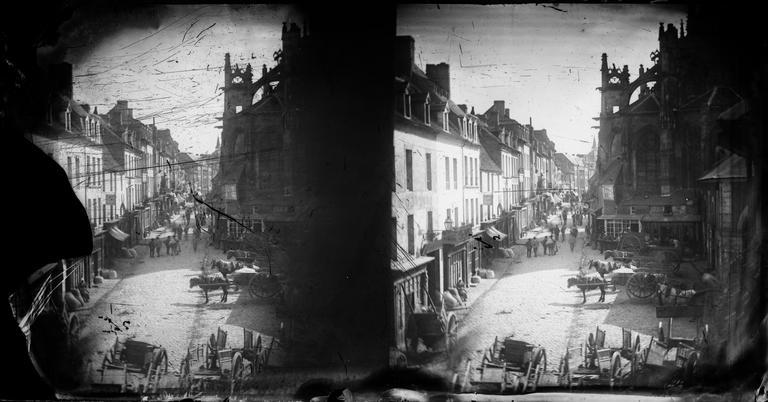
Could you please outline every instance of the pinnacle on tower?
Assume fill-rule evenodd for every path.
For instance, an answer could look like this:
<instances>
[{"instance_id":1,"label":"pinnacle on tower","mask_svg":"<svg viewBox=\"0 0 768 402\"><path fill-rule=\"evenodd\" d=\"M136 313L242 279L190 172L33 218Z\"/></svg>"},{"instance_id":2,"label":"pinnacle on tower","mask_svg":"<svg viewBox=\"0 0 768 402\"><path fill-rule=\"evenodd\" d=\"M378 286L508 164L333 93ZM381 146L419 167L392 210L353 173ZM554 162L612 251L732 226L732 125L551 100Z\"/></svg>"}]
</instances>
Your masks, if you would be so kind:
<instances>
[{"instance_id":1,"label":"pinnacle on tower","mask_svg":"<svg viewBox=\"0 0 768 402\"><path fill-rule=\"evenodd\" d=\"M602 57L601 71L606 71L608 70L607 59L607 54L603 52Z\"/></svg>"}]
</instances>

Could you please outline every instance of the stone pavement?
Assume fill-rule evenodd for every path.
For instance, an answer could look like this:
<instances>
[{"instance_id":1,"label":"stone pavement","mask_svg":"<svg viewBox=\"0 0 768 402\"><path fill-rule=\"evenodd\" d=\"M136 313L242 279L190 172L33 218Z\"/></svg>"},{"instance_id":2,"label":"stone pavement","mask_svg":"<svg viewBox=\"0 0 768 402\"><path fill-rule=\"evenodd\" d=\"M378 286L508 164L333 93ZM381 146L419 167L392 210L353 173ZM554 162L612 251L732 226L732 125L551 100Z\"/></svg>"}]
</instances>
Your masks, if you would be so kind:
<instances>
[{"instance_id":1,"label":"stone pavement","mask_svg":"<svg viewBox=\"0 0 768 402\"><path fill-rule=\"evenodd\" d=\"M587 302L583 304L581 292L578 288L567 288L567 278L575 275L582 258L601 258L599 252L583 245L584 229L580 228L579 238L573 253L568 247L568 243L559 243L560 251L554 256L524 257L520 264L506 264L506 269L499 274L498 269L505 264L496 264L498 281L485 281L473 291L472 305L462 316L459 327L459 339L456 349L450 358L437 359L425 368L434 372L447 373L449 382L455 372L460 382L468 358L474 367L480 364L482 351L490 347L496 337L513 336L518 339L544 347L547 352L548 370L557 370L560 359L565 353L567 347L582 344L598 326L606 332L606 346L621 346L622 327L633 331L632 339L639 335L644 347L658 332L655 298L644 300L629 299L623 286L606 287L606 302L598 303L599 290L587 291ZM674 337L694 337L696 332L696 323L686 318L675 319L673 331Z\"/></svg>"}]
</instances>

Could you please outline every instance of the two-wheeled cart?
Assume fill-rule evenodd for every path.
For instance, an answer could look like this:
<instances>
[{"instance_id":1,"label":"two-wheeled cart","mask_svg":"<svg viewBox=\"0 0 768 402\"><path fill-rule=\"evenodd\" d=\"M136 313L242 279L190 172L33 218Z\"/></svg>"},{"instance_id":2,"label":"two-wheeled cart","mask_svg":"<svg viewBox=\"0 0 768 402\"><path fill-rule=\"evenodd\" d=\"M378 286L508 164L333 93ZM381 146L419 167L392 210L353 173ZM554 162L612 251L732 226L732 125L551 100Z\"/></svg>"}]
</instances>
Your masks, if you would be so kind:
<instances>
[{"instance_id":1,"label":"two-wheeled cart","mask_svg":"<svg viewBox=\"0 0 768 402\"><path fill-rule=\"evenodd\" d=\"M464 381L461 386L461 392L469 392L518 393L531 392L536 391L541 379L546 374L547 360L546 350L542 347L518 340L510 336L500 340L497 336L490 348L486 350L478 367L473 368L471 359L467 361L464 377Z\"/></svg>"},{"instance_id":2,"label":"two-wheeled cart","mask_svg":"<svg viewBox=\"0 0 768 402\"><path fill-rule=\"evenodd\" d=\"M122 340L116 336L114 345L106 352L100 369L101 375L99 380L93 384L94 388L107 389L115 392L126 393L154 393L160 388L161 380L168 372L168 359L166 350L159 346L129 338Z\"/></svg>"},{"instance_id":3,"label":"two-wheeled cart","mask_svg":"<svg viewBox=\"0 0 768 402\"><path fill-rule=\"evenodd\" d=\"M187 356L181 361L179 377L179 387L182 391L190 393L203 392L218 392L227 391L230 395L241 390L246 382L255 378L256 374L261 372L268 363L275 341L273 337L268 347L259 335L254 344L253 332L244 329L244 348L236 348L226 347L227 332L219 328L216 337L212 334L207 344L199 344L188 349Z\"/></svg>"}]
</instances>

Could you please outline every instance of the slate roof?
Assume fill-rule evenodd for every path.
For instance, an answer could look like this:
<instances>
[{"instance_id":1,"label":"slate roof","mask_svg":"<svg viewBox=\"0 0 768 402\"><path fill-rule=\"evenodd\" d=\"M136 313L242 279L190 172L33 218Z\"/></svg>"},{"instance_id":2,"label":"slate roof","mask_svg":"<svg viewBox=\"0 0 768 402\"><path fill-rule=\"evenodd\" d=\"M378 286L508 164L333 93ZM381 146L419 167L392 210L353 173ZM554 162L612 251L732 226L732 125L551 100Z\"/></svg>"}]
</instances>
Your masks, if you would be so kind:
<instances>
[{"instance_id":1,"label":"slate roof","mask_svg":"<svg viewBox=\"0 0 768 402\"><path fill-rule=\"evenodd\" d=\"M501 154L502 144L497 137L490 133L485 129L481 129L479 133L479 137L481 145L480 154L480 167L481 171L489 171L498 173L502 173L502 169L500 168L501 162Z\"/></svg>"}]
</instances>

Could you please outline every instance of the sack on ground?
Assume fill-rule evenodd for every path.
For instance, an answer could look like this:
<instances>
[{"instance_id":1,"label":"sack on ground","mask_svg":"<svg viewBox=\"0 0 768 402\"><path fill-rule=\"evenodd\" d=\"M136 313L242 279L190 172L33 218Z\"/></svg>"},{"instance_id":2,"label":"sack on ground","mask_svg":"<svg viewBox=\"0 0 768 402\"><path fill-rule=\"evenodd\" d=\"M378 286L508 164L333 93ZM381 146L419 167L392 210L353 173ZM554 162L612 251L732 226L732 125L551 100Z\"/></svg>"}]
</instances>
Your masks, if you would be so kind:
<instances>
[{"instance_id":1,"label":"sack on ground","mask_svg":"<svg viewBox=\"0 0 768 402\"><path fill-rule=\"evenodd\" d=\"M446 309L453 309L459 306L459 302L458 301L449 291L445 291L443 294L443 301Z\"/></svg>"},{"instance_id":2,"label":"sack on ground","mask_svg":"<svg viewBox=\"0 0 768 402\"><path fill-rule=\"evenodd\" d=\"M78 309L82 306L80 302L73 294L71 291L67 291L65 295L65 300L67 308L69 311L73 311Z\"/></svg>"},{"instance_id":3,"label":"sack on ground","mask_svg":"<svg viewBox=\"0 0 768 402\"><path fill-rule=\"evenodd\" d=\"M117 279L117 272L114 270L102 270L102 274L104 279Z\"/></svg>"}]
</instances>

